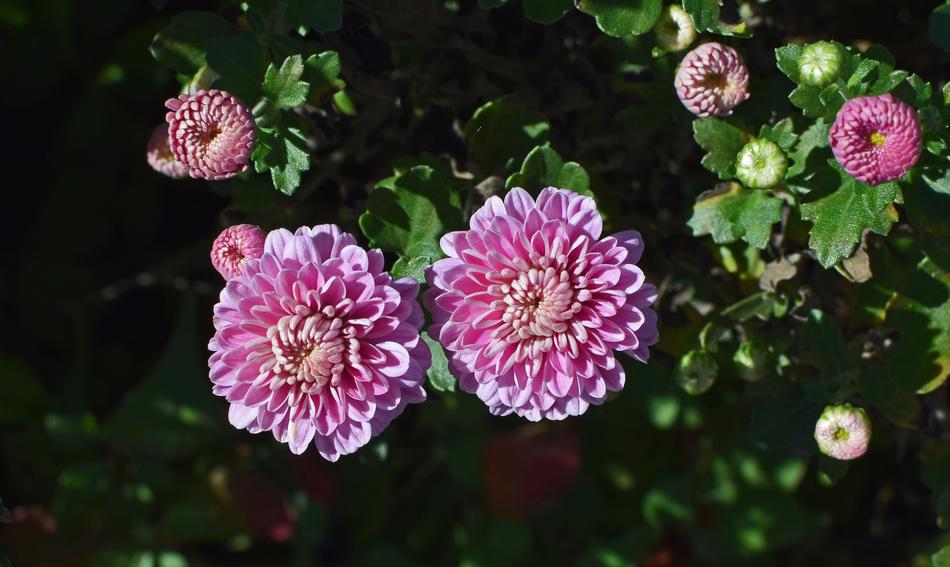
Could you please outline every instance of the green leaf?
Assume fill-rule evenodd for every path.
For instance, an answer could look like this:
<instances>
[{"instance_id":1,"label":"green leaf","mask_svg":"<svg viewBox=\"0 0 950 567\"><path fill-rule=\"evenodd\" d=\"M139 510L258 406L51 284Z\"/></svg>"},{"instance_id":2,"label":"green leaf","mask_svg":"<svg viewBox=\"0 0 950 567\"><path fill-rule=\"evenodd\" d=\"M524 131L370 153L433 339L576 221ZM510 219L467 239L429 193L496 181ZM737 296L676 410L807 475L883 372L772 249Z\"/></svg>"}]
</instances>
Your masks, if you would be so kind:
<instances>
[{"instance_id":1,"label":"green leaf","mask_svg":"<svg viewBox=\"0 0 950 567\"><path fill-rule=\"evenodd\" d=\"M749 138L747 134L738 128L720 119L711 117L707 118L699 118L693 121L694 140L707 152L700 163L707 169L715 173L723 180L733 179L736 174L736 157Z\"/></svg>"},{"instance_id":2,"label":"green leaf","mask_svg":"<svg viewBox=\"0 0 950 567\"><path fill-rule=\"evenodd\" d=\"M833 159L828 162L841 176L841 184L838 189L801 205L802 218L813 223L809 240L809 247L814 250L821 265L827 269L850 255L859 241L864 230L868 229L882 235L886 235L897 218L892 204L898 193L898 184L893 182L872 186L858 181L849 175Z\"/></svg>"},{"instance_id":3,"label":"green leaf","mask_svg":"<svg viewBox=\"0 0 950 567\"><path fill-rule=\"evenodd\" d=\"M555 22L574 8L574 0L523 0L523 9L526 17L541 24L548 25Z\"/></svg>"},{"instance_id":4,"label":"green leaf","mask_svg":"<svg viewBox=\"0 0 950 567\"><path fill-rule=\"evenodd\" d=\"M723 244L733 242L740 238L756 248L763 249L768 242L773 224L781 220L782 201L769 195L767 191L758 191L745 188L737 183L723 183L715 190L701 195L694 206L693 214L688 223L696 236L710 234L716 243Z\"/></svg>"},{"instance_id":5,"label":"green leaf","mask_svg":"<svg viewBox=\"0 0 950 567\"><path fill-rule=\"evenodd\" d=\"M286 195L292 195L300 185L301 177L301 172L308 170L310 165L306 138L300 129L279 124L275 127L259 127L256 145L251 157L258 173L270 171L274 187Z\"/></svg>"},{"instance_id":6,"label":"green leaf","mask_svg":"<svg viewBox=\"0 0 950 567\"><path fill-rule=\"evenodd\" d=\"M342 0L289 0L286 10L285 17L295 27L311 28L319 33L324 33L337 30L342 26Z\"/></svg>"},{"instance_id":7,"label":"green leaf","mask_svg":"<svg viewBox=\"0 0 950 567\"><path fill-rule=\"evenodd\" d=\"M682 3L683 8L690 16L695 28L699 31L714 31L719 27L721 6L719 0L683 0Z\"/></svg>"},{"instance_id":8,"label":"green leaf","mask_svg":"<svg viewBox=\"0 0 950 567\"><path fill-rule=\"evenodd\" d=\"M338 53L334 51L325 51L318 54L312 55L305 60L302 79L310 85L309 101L318 102L328 92L341 88L343 84L339 77L341 72L341 63Z\"/></svg>"},{"instance_id":9,"label":"green leaf","mask_svg":"<svg viewBox=\"0 0 950 567\"><path fill-rule=\"evenodd\" d=\"M773 125L763 125L760 130L759 138L770 140L779 146L786 153L790 152L797 141L798 137L794 130L794 123L791 118L787 117Z\"/></svg>"},{"instance_id":10,"label":"green leaf","mask_svg":"<svg viewBox=\"0 0 950 567\"><path fill-rule=\"evenodd\" d=\"M584 168L574 162L564 163L556 151L548 146L540 146L533 149L525 159L520 171L511 175L506 182L506 188L521 187L536 196L541 189L548 187L565 188L584 195L593 196L589 186L589 178Z\"/></svg>"},{"instance_id":11,"label":"green leaf","mask_svg":"<svg viewBox=\"0 0 950 567\"><path fill-rule=\"evenodd\" d=\"M8 426L22 423L32 418L42 415L47 402L47 392L42 382L37 378L29 364L23 360L10 354L0 353L0 414L0 423Z\"/></svg>"},{"instance_id":12,"label":"green leaf","mask_svg":"<svg viewBox=\"0 0 950 567\"><path fill-rule=\"evenodd\" d=\"M929 36L931 41L945 51L950 53L950 4L944 4L937 7L931 14L929 20Z\"/></svg>"},{"instance_id":13,"label":"green leaf","mask_svg":"<svg viewBox=\"0 0 950 567\"><path fill-rule=\"evenodd\" d=\"M169 25L155 36L149 48L152 55L160 63L184 75L191 75L206 64L206 42L211 39L235 36L239 30L222 18L212 13L203 11L185 11L174 16Z\"/></svg>"},{"instance_id":14,"label":"green leaf","mask_svg":"<svg viewBox=\"0 0 950 567\"><path fill-rule=\"evenodd\" d=\"M924 175L915 177L910 187L903 192L904 206L908 220L916 230L939 236L950 236L950 171L946 171L942 178L933 180Z\"/></svg>"},{"instance_id":15,"label":"green leaf","mask_svg":"<svg viewBox=\"0 0 950 567\"><path fill-rule=\"evenodd\" d=\"M789 94L789 99L794 105L802 110L804 115L808 117L815 118L824 116L827 112L824 104L820 97L823 89L810 85L799 85ZM836 89L836 85L833 84L828 86Z\"/></svg>"},{"instance_id":16,"label":"green leaf","mask_svg":"<svg viewBox=\"0 0 950 567\"><path fill-rule=\"evenodd\" d=\"M449 370L448 360L442 346L436 341L432 339L426 334L421 334L423 339L429 347L432 358L432 362L430 367L427 372L428 381L430 386L437 391L444 392L450 392L455 391L457 381Z\"/></svg>"},{"instance_id":17,"label":"green leaf","mask_svg":"<svg viewBox=\"0 0 950 567\"><path fill-rule=\"evenodd\" d=\"M950 567L950 545L948 545L943 547L940 551L932 555L931 559L932 563L932 567Z\"/></svg>"},{"instance_id":18,"label":"green leaf","mask_svg":"<svg viewBox=\"0 0 950 567\"><path fill-rule=\"evenodd\" d=\"M818 119L810 125L800 137L794 151L789 152L789 156L793 162L788 171L787 176L790 179L806 172L806 165L809 157L816 148L822 148L828 146L828 133L831 126L822 119Z\"/></svg>"},{"instance_id":19,"label":"green leaf","mask_svg":"<svg viewBox=\"0 0 950 567\"><path fill-rule=\"evenodd\" d=\"M489 102L477 109L465 127L464 134L472 159L480 166L486 175L501 169L509 169L520 163L533 147L544 144L548 139L550 127L545 117L539 113L528 110L513 102L503 99Z\"/></svg>"},{"instance_id":20,"label":"green leaf","mask_svg":"<svg viewBox=\"0 0 950 567\"><path fill-rule=\"evenodd\" d=\"M640 35L650 31L659 19L662 9L662 0L577 0L577 7L582 11L594 17L599 28L607 34L616 37L623 37L629 35Z\"/></svg>"},{"instance_id":21,"label":"green leaf","mask_svg":"<svg viewBox=\"0 0 950 567\"><path fill-rule=\"evenodd\" d=\"M436 260L444 256L438 242L441 236L450 231L462 228L461 206L459 193L435 170L426 166L415 166L400 176L383 181L371 192L367 204L367 211L360 217L359 224L371 245L396 252L407 257L428 256Z\"/></svg>"},{"instance_id":22,"label":"green leaf","mask_svg":"<svg viewBox=\"0 0 950 567\"><path fill-rule=\"evenodd\" d=\"M152 454L167 458L197 453L203 448L219 446L227 431L221 420L225 412L226 402L209 396L207 385L197 378L208 375L202 361L207 357L197 348L200 343L195 319L196 302L193 295L187 294L181 304L175 329L155 369L123 399L106 423L105 430L111 443L124 454Z\"/></svg>"},{"instance_id":23,"label":"green leaf","mask_svg":"<svg viewBox=\"0 0 950 567\"><path fill-rule=\"evenodd\" d=\"M306 100L310 85L300 79L304 71L303 61L301 55L294 55L285 59L279 69L272 64L268 65L262 88L264 96L271 100L277 108L292 108L301 104Z\"/></svg>"},{"instance_id":24,"label":"green leaf","mask_svg":"<svg viewBox=\"0 0 950 567\"><path fill-rule=\"evenodd\" d=\"M799 59L804 46L801 45L791 44L776 49L776 63L778 68L796 84L800 82L799 65Z\"/></svg>"},{"instance_id":25,"label":"green leaf","mask_svg":"<svg viewBox=\"0 0 950 567\"><path fill-rule=\"evenodd\" d=\"M207 41L207 58L208 66L221 76L213 83L216 88L229 91L249 106L253 106L262 95L261 82L264 70L265 54L254 33L243 31L234 37L218 38Z\"/></svg>"},{"instance_id":26,"label":"green leaf","mask_svg":"<svg viewBox=\"0 0 950 567\"><path fill-rule=\"evenodd\" d=\"M425 271L433 262L432 258L428 256L409 257L402 257L396 260L391 269L390 274L393 278L410 277L414 279L421 284L425 283Z\"/></svg>"}]
</instances>

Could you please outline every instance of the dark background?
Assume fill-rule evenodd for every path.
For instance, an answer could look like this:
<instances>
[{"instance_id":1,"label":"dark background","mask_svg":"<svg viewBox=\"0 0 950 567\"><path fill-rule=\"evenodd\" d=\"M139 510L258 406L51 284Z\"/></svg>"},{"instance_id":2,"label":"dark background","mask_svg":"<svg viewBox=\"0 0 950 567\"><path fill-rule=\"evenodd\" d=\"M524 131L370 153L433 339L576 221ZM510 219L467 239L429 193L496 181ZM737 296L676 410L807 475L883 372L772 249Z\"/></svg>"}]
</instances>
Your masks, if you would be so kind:
<instances>
[{"instance_id":1,"label":"dark background","mask_svg":"<svg viewBox=\"0 0 950 567\"><path fill-rule=\"evenodd\" d=\"M425 151L450 156L466 168L465 146L456 131L482 102L512 92L552 121L552 144L566 159L577 160L605 188L611 228L637 227L647 235L646 267L656 282L666 273L687 285L707 273L712 257L685 227L693 198L712 182L690 137L689 117L677 104L662 63L642 72L617 73L618 41L604 39L589 17L574 12L549 28L524 19L518 2L486 13L469 0L449 11L433 0L345 2L344 27L319 41L338 52L360 114L351 119L329 111L313 117L322 137L303 187L293 199L277 194L261 175L244 182L172 181L150 170L144 157L146 139L164 115L163 101L179 91L174 75L153 61L146 47L173 14L188 8L237 15L236 6L211 1L189 2L13 0L0 3L4 156L0 288L0 496L16 521L0 528L0 551L19 565L133 565L141 557L163 558L166 564L431 564L582 563L596 565L776 564L905 565L931 552L938 533L928 491L919 483L916 457L902 448L899 434L864 460L833 490L821 486L810 468L794 492L749 480L748 466L770 478L796 474L802 458L760 451L744 440L747 410L727 386L700 400L686 398L668 383L672 358L660 347L651 366L632 368L626 391L616 400L566 423L531 426L515 418L491 419L473 395L431 393L429 403L408 409L378 441L330 466L313 451L297 459L270 437L231 430L224 401L211 396L205 365L212 307L222 283L206 258L213 239L225 225L249 220L266 228L337 222L353 233L369 187L389 173L393 158ZM753 40L730 41L743 52L755 76L749 114L765 121L790 88L774 66L772 49L794 39L881 43L893 51L899 66L938 84L948 78L949 58L927 41L927 17L937 2L773 1L755 7L762 21ZM708 496L724 488L723 466L740 496L729 505L713 504ZM679 412L670 425L656 415L655 400L665 400ZM668 302L660 302L663 325L680 321ZM633 47L645 66L650 47Z\"/></svg>"}]
</instances>

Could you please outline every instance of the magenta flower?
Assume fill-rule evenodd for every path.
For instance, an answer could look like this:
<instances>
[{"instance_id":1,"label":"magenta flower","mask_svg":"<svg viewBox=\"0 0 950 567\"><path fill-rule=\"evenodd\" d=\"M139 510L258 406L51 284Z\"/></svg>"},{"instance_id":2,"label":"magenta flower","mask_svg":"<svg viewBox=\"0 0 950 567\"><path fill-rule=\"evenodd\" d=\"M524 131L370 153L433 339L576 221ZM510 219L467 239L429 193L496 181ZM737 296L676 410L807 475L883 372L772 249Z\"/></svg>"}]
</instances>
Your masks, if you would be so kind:
<instances>
[{"instance_id":1,"label":"magenta flower","mask_svg":"<svg viewBox=\"0 0 950 567\"><path fill-rule=\"evenodd\" d=\"M299 454L313 441L322 456L331 461L357 450L382 431L409 404L425 400L424 375L430 364L430 352L418 333L425 318L416 297L420 286L410 278L393 279L383 271L384 259L380 250L362 250L353 236L330 224L301 228L294 234L280 228L268 234L260 260L247 260L244 273L228 280L213 311L216 333L208 345L212 353L209 362L213 393L226 398L231 405L228 417L233 426L255 432L270 431L278 441L288 443L292 452Z\"/></svg>"},{"instance_id":2,"label":"magenta flower","mask_svg":"<svg viewBox=\"0 0 950 567\"><path fill-rule=\"evenodd\" d=\"M156 171L173 179L180 179L188 176L188 170L176 160L169 146L168 133L168 125L164 123L157 126L151 135L148 142L146 156L148 164Z\"/></svg>"},{"instance_id":3,"label":"magenta flower","mask_svg":"<svg viewBox=\"0 0 950 567\"><path fill-rule=\"evenodd\" d=\"M201 91L191 94L182 94L176 99L166 100L166 107L171 111L165 115L169 126L169 144L176 159L187 167L192 177L215 180L229 178L246 170L253 147L256 134L254 119L249 109L239 100L228 92L215 90Z\"/></svg>"},{"instance_id":4,"label":"magenta flower","mask_svg":"<svg viewBox=\"0 0 950 567\"><path fill-rule=\"evenodd\" d=\"M253 225L242 224L228 227L220 233L213 243L210 257L213 267L227 280L244 273L246 263L250 260L256 260L260 258L264 251L265 236L261 229Z\"/></svg>"},{"instance_id":5,"label":"magenta flower","mask_svg":"<svg viewBox=\"0 0 950 567\"><path fill-rule=\"evenodd\" d=\"M525 190L515 187L503 199L492 197L471 217L471 230L452 232L442 237L441 246L448 258L436 261L426 275L430 288L424 297L434 319L428 333L450 353L450 369L464 391L477 394L495 415L517 414L530 420L559 419L584 413L590 404L603 404L607 392L622 390L625 375L612 350L621 351L644 363L649 356L648 347L658 340L656 316L650 306L656 298L656 287L644 282L644 274L636 264L644 249L639 233L630 230L601 239L602 221L593 200L564 189L544 188L536 202Z\"/></svg>"},{"instance_id":6,"label":"magenta flower","mask_svg":"<svg viewBox=\"0 0 950 567\"><path fill-rule=\"evenodd\" d=\"M733 48L714 42L709 42L696 47L685 56L677 72L674 83L678 97L687 109L695 115L702 117L730 115L735 107L750 96L748 92L749 76L748 70L740 54Z\"/></svg>"},{"instance_id":7,"label":"magenta flower","mask_svg":"<svg viewBox=\"0 0 950 567\"><path fill-rule=\"evenodd\" d=\"M920 156L922 144L921 126L915 111L911 106L889 94L859 97L850 100L840 109L829 133L829 142L836 160L849 174L860 181L873 185L901 178L915 165Z\"/></svg>"}]
</instances>

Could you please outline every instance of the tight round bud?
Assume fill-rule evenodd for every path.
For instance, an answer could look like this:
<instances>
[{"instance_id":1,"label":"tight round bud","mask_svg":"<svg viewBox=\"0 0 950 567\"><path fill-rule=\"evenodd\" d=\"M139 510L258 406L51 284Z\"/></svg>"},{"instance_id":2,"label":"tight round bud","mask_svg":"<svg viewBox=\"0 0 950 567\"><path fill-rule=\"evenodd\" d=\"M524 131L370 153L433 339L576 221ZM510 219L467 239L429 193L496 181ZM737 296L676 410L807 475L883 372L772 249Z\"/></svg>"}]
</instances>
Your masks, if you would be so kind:
<instances>
[{"instance_id":1,"label":"tight round bud","mask_svg":"<svg viewBox=\"0 0 950 567\"><path fill-rule=\"evenodd\" d=\"M684 58L676 74L674 84L678 97L688 110L699 117L720 116L730 116L737 105L749 98L749 74L747 66L739 53L731 47L715 42L709 42L701 45L690 51Z\"/></svg>"},{"instance_id":2,"label":"tight round bud","mask_svg":"<svg viewBox=\"0 0 950 567\"><path fill-rule=\"evenodd\" d=\"M188 176L188 169L177 161L169 145L168 126L165 122L155 128L147 144L146 158L149 165L156 171L174 179L180 179Z\"/></svg>"},{"instance_id":3,"label":"tight round bud","mask_svg":"<svg viewBox=\"0 0 950 567\"><path fill-rule=\"evenodd\" d=\"M265 236L261 229L256 226L248 224L230 226L220 233L213 243L210 256L212 265L227 281L244 273L248 261L260 259L264 250Z\"/></svg>"},{"instance_id":4,"label":"tight round bud","mask_svg":"<svg viewBox=\"0 0 950 567\"><path fill-rule=\"evenodd\" d=\"M754 189L765 189L773 187L784 180L788 167L788 160L782 149L772 141L764 139L753 139L744 146L737 155L737 176L744 186Z\"/></svg>"},{"instance_id":5,"label":"tight round bud","mask_svg":"<svg viewBox=\"0 0 950 567\"><path fill-rule=\"evenodd\" d=\"M827 406L816 423L814 436L820 451L827 456L841 460L853 460L863 455L867 450L871 437L871 422L865 410L848 404L843 404L832 406Z\"/></svg>"},{"instance_id":6,"label":"tight round bud","mask_svg":"<svg viewBox=\"0 0 950 567\"><path fill-rule=\"evenodd\" d=\"M169 142L171 150L177 160L186 167L192 177L213 180L227 179L247 170L256 134L255 122L251 112L241 101L226 91L210 90L187 94L166 101Z\"/></svg>"},{"instance_id":7,"label":"tight round bud","mask_svg":"<svg viewBox=\"0 0 950 567\"><path fill-rule=\"evenodd\" d=\"M772 360L772 354L768 346L758 339L751 339L741 343L733 357L733 361L737 368L740 378L749 382L757 382L763 378L768 374Z\"/></svg>"},{"instance_id":8,"label":"tight round bud","mask_svg":"<svg viewBox=\"0 0 950 567\"><path fill-rule=\"evenodd\" d=\"M824 40L804 46L798 60L800 82L809 85L820 87L826 86L838 78L841 72L843 61L843 56L840 49L833 43Z\"/></svg>"},{"instance_id":9,"label":"tight round bud","mask_svg":"<svg viewBox=\"0 0 950 567\"><path fill-rule=\"evenodd\" d=\"M922 130L915 108L888 93L883 95L857 97L846 102L839 111L829 133L829 143L836 160L851 176L867 184L874 185L901 178L910 171L919 159L922 147Z\"/></svg>"},{"instance_id":10,"label":"tight round bud","mask_svg":"<svg viewBox=\"0 0 950 567\"><path fill-rule=\"evenodd\" d=\"M677 52L685 50L695 41L697 34L689 14L678 5L672 4L665 8L655 28L656 38L661 47L672 52Z\"/></svg>"},{"instance_id":11,"label":"tight round bud","mask_svg":"<svg viewBox=\"0 0 950 567\"><path fill-rule=\"evenodd\" d=\"M687 393L691 395L701 395L708 391L715 383L718 373L718 365L715 359L709 352L702 350L694 350L689 352L681 358L675 373L675 379L678 385Z\"/></svg>"}]
</instances>

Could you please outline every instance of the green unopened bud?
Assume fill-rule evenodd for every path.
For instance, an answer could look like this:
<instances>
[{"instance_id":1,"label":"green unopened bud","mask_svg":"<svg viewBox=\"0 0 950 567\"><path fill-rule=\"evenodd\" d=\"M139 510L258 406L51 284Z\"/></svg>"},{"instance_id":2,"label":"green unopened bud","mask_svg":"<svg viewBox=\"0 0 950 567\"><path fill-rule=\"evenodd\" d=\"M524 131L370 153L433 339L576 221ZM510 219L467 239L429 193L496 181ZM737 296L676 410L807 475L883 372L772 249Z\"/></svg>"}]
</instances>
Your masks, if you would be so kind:
<instances>
[{"instance_id":1,"label":"green unopened bud","mask_svg":"<svg viewBox=\"0 0 950 567\"><path fill-rule=\"evenodd\" d=\"M681 358L675 374L676 383L691 395L699 395L708 391L715 383L718 373L718 365L715 359L709 352L700 350L692 350Z\"/></svg>"},{"instance_id":2,"label":"green unopened bud","mask_svg":"<svg viewBox=\"0 0 950 567\"><path fill-rule=\"evenodd\" d=\"M668 51L677 52L687 49L696 38L696 30L688 13L677 5L669 5L664 10L655 28L657 40L661 47Z\"/></svg>"},{"instance_id":3,"label":"green unopened bud","mask_svg":"<svg viewBox=\"0 0 950 567\"><path fill-rule=\"evenodd\" d=\"M947 82L942 89L943 99L945 105L950 107L950 82Z\"/></svg>"},{"instance_id":4,"label":"green unopened bud","mask_svg":"<svg viewBox=\"0 0 950 567\"><path fill-rule=\"evenodd\" d=\"M820 87L826 86L838 78L841 72L843 61L843 56L840 49L833 43L825 41L821 41L804 46L798 61L800 82L809 85Z\"/></svg>"},{"instance_id":5,"label":"green unopened bud","mask_svg":"<svg viewBox=\"0 0 950 567\"><path fill-rule=\"evenodd\" d=\"M772 360L772 354L768 346L756 339L751 339L741 343L734 355L733 360L738 369L739 377L746 381L755 382L760 380L768 374Z\"/></svg>"},{"instance_id":6,"label":"green unopened bud","mask_svg":"<svg viewBox=\"0 0 950 567\"><path fill-rule=\"evenodd\" d=\"M787 172L788 162L786 155L778 145L771 141L763 139L753 139L742 148L737 156L737 176L744 186L754 189L765 189L775 186L783 180Z\"/></svg>"}]
</instances>

